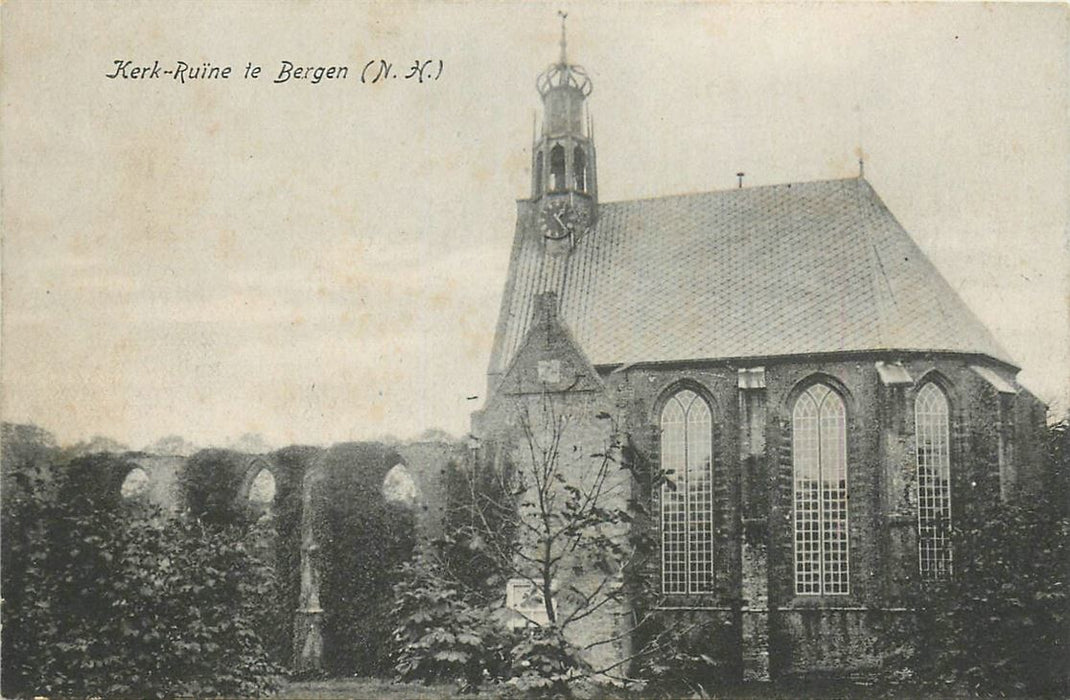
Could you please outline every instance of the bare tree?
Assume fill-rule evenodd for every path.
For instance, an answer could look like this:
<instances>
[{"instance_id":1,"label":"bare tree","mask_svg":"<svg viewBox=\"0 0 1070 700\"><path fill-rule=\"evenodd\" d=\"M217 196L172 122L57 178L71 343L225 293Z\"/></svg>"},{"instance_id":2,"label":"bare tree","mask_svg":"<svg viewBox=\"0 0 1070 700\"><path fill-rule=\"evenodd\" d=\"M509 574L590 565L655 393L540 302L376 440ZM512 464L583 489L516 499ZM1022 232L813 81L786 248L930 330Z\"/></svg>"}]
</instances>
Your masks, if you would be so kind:
<instances>
[{"instance_id":1,"label":"bare tree","mask_svg":"<svg viewBox=\"0 0 1070 700\"><path fill-rule=\"evenodd\" d=\"M635 631L647 625L656 613L656 603L640 613L633 609L628 597L635 593L655 551L649 546L651 535L649 523L637 523L649 514L644 503L652 488L664 481L662 475L639 467L617 422L609 413L586 414L564 396L544 392L537 397L520 398L515 404L512 437L483 444L482 465L465 470L464 525L462 534L503 579L519 580L528 584L542 607L539 615L529 608L514 610L526 623L568 642L577 659L573 671L595 677L620 679L632 660L664 650L669 638L682 632L676 628L645 635L640 644L632 644Z\"/></svg>"}]
</instances>

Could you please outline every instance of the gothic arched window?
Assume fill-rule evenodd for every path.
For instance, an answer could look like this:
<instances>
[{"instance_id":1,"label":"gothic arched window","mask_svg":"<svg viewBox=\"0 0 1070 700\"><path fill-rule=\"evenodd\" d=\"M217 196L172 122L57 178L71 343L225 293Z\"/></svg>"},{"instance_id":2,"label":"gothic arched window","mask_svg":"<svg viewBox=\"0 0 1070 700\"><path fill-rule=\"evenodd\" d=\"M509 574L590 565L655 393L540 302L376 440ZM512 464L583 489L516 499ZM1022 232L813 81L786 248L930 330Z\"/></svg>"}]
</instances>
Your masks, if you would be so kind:
<instances>
[{"instance_id":1,"label":"gothic arched window","mask_svg":"<svg viewBox=\"0 0 1070 700\"><path fill-rule=\"evenodd\" d=\"M565 161L565 150L559 143L551 149L550 158L551 191L560 191L566 189L566 183L565 172L566 168Z\"/></svg>"},{"instance_id":2,"label":"gothic arched window","mask_svg":"<svg viewBox=\"0 0 1070 700\"><path fill-rule=\"evenodd\" d=\"M543 187L543 154L541 151L536 154L535 173L535 197L541 196Z\"/></svg>"},{"instance_id":3,"label":"gothic arched window","mask_svg":"<svg viewBox=\"0 0 1070 700\"><path fill-rule=\"evenodd\" d=\"M145 495L149 492L150 482L148 474L140 467L133 467L127 474L121 485L120 490L121 497L125 499L140 497Z\"/></svg>"},{"instance_id":4,"label":"gothic arched window","mask_svg":"<svg viewBox=\"0 0 1070 700\"><path fill-rule=\"evenodd\" d=\"M949 428L949 410L946 395L936 384L929 382L920 389L915 400L915 421L916 441L919 568L922 578L934 579L945 578L951 574L952 554L950 538L951 514Z\"/></svg>"},{"instance_id":5,"label":"gothic arched window","mask_svg":"<svg viewBox=\"0 0 1070 700\"><path fill-rule=\"evenodd\" d=\"M387 472L381 490L384 497L387 501L409 506L415 505L420 497L420 491L413 476L404 464L398 463Z\"/></svg>"},{"instance_id":6,"label":"gothic arched window","mask_svg":"<svg viewBox=\"0 0 1070 700\"><path fill-rule=\"evenodd\" d=\"M696 594L713 592L712 421L709 405L693 391L684 388L670 397L661 412L661 464L669 483L663 484L661 492L662 553L662 573L663 591L668 594Z\"/></svg>"},{"instance_id":7,"label":"gothic arched window","mask_svg":"<svg viewBox=\"0 0 1070 700\"><path fill-rule=\"evenodd\" d=\"M584 152L581 146L576 146L573 158L573 164L575 184L575 188L581 192L585 192L587 188L586 157Z\"/></svg>"},{"instance_id":8,"label":"gothic arched window","mask_svg":"<svg viewBox=\"0 0 1070 700\"><path fill-rule=\"evenodd\" d=\"M824 384L814 384L796 400L793 411L792 437L794 497L794 534L795 590L797 594L815 595L828 594L848 594L849 588L848 511L845 404L839 395Z\"/></svg>"},{"instance_id":9,"label":"gothic arched window","mask_svg":"<svg viewBox=\"0 0 1070 700\"><path fill-rule=\"evenodd\" d=\"M272 504L274 500L276 491L276 485L274 476L268 468L262 468L256 475L251 484L248 497L251 502L263 506L268 506Z\"/></svg>"}]
</instances>

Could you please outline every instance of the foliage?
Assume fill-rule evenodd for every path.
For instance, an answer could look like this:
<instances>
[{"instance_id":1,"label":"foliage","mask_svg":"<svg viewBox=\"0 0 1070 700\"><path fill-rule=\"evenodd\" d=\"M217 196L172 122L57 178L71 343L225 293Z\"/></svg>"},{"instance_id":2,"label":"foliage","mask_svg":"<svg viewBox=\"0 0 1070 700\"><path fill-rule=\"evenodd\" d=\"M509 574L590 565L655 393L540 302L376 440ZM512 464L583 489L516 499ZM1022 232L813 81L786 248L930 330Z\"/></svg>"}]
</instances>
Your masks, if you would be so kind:
<instances>
[{"instance_id":1,"label":"foliage","mask_svg":"<svg viewBox=\"0 0 1070 700\"><path fill-rule=\"evenodd\" d=\"M571 642L559 626L535 626L530 628L510 650L511 664L511 676L508 681L509 685L528 694L543 697L571 697L578 687L589 685L590 677L595 669L585 658L583 651Z\"/></svg>"},{"instance_id":2,"label":"foliage","mask_svg":"<svg viewBox=\"0 0 1070 700\"><path fill-rule=\"evenodd\" d=\"M651 506L656 492L665 484L674 489L675 484L664 470L629 442L623 446L623 460L630 465L633 476L633 494L625 516L632 526L629 533L632 556L625 571L625 583L637 623L632 631L633 657L630 676L640 682L646 693L659 697L707 697L713 690L729 688L738 676L738 669L734 668L734 654L717 641L726 638L722 628L731 623L728 619L707 613L689 615L676 611L666 613L660 609L666 602L662 587L660 528L656 525L659 515ZM723 600L726 607L735 601Z\"/></svg>"},{"instance_id":3,"label":"foliage","mask_svg":"<svg viewBox=\"0 0 1070 700\"><path fill-rule=\"evenodd\" d=\"M338 675L383 675L391 672L391 639L395 624L390 614L393 606L393 586L399 579L401 566L412 557L416 542L415 515L408 507L385 501L381 488L386 472L401 461L395 451L377 443L337 444L320 457L323 470L322 498L316 512L317 541L321 544L322 583L320 597L326 613L324 621L324 666L328 672Z\"/></svg>"},{"instance_id":4,"label":"foliage","mask_svg":"<svg viewBox=\"0 0 1070 700\"><path fill-rule=\"evenodd\" d=\"M276 489L275 498L271 509L274 528L274 547L277 597L275 603L278 607L280 619L287 621L276 629L267 641L274 657L284 663L289 663L292 657L294 628L291 620L300 603L301 573L301 523L303 515L302 493L305 471L319 452L318 448L303 446L291 446L272 453Z\"/></svg>"},{"instance_id":5,"label":"foliage","mask_svg":"<svg viewBox=\"0 0 1070 700\"><path fill-rule=\"evenodd\" d=\"M643 516L641 503L627 499L634 476L627 443L608 414L576 410L560 397L544 394L516 406L513 434L485 440L466 464L449 471L446 536L426 565L431 573L412 579L398 590L407 601L396 637L402 644L396 668L402 678L432 681L464 674L466 683L504 680L515 689L534 695L561 695L580 684L606 680L627 662L618 660L599 667L593 661L599 648L627 635L611 623L590 625L597 615L609 621L627 589L627 574L646 556L635 548L628 524ZM523 612L504 610L505 583L512 579L527 583L533 591L531 599L544 601L544 610ZM473 632L473 638L494 640L476 652L467 644L471 639L446 632ZM572 632L582 625L602 631L582 638ZM516 632L506 630L506 620L527 626Z\"/></svg>"},{"instance_id":6,"label":"foliage","mask_svg":"<svg viewBox=\"0 0 1070 700\"><path fill-rule=\"evenodd\" d=\"M241 484L248 466L249 457L233 451L221 449L205 449L190 457L180 475L180 484L183 500L192 516L211 526L222 526L248 523L255 516L238 497Z\"/></svg>"},{"instance_id":7,"label":"foliage","mask_svg":"<svg viewBox=\"0 0 1070 700\"><path fill-rule=\"evenodd\" d=\"M635 636L645 653L638 657L633 672L634 676L642 680L647 693L659 697L708 697L713 689L724 686L734 676L725 670L725 662L714 653L710 643L717 635L718 620L707 615L699 621L683 621L683 617L679 614L668 616L649 615Z\"/></svg>"},{"instance_id":8,"label":"foliage","mask_svg":"<svg viewBox=\"0 0 1070 700\"><path fill-rule=\"evenodd\" d=\"M490 606L473 604L473 596L455 581L448 580L441 575L443 568L438 558L422 557L404 566L401 580L395 587L394 619L399 621L394 633L395 651L395 672L400 681L455 682L465 691L475 690L482 683L503 681L508 671L507 656L511 647L509 635Z\"/></svg>"},{"instance_id":9,"label":"foliage","mask_svg":"<svg viewBox=\"0 0 1070 700\"><path fill-rule=\"evenodd\" d=\"M432 545L430 550L403 568L401 579L395 587L394 671L399 680L433 683L457 683L467 693L486 683L499 683L507 677L510 634L500 619L505 578L493 553L512 541L513 531L508 528L514 508L501 476L511 471L496 449L483 451L481 458L462 465L452 462L446 468L446 510L443 528L446 534Z\"/></svg>"},{"instance_id":10,"label":"foliage","mask_svg":"<svg viewBox=\"0 0 1070 700\"><path fill-rule=\"evenodd\" d=\"M133 697L258 695L272 690L278 669L270 662L261 640L264 631L280 624L260 602L273 596L272 566L251 552L245 531L237 528L207 528L193 517L169 518L144 502L114 500L102 490L86 489L95 473L104 482L120 482L127 465L119 458L98 455L69 462L40 437L5 427L2 585L5 599L3 611L3 695L29 695Z\"/></svg>"},{"instance_id":11,"label":"foliage","mask_svg":"<svg viewBox=\"0 0 1070 700\"><path fill-rule=\"evenodd\" d=\"M129 451L129 447L109 437L97 435L92 437L87 441L81 441L75 444L65 447L64 452L71 458L84 456L93 454L108 453L117 454Z\"/></svg>"},{"instance_id":12,"label":"foliage","mask_svg":"<svg viewBox=\"0 0 1070 700\"><path fill-rule=\"evenodd\" d=\"M170 435L161 438L143 448L144 452L155 455L168 455L188 457L199 450L197 446L180 435Z\"/></svg>"},{"instance_id":13,"label":"foliage","mask_svg":"<svg viewBox=\"0 0 1070 700\"><path fill-rule=\"evenodd\" d=\"M466 600L473 605L492 606L500 601L507 579L507 573L501 565L501 558L511 550L516 537L516 516L519 505L514 482L515 467L507 451L499 443L490 443L463 464L450 463L447 469L447 491L444 529L447 534L435 543L437 555L433 561L441 576L461 589Z\"/></svg>"},{"instance_id":14,"label":"foliage","mask_svg":"<svg viewBox=\"0 0 1070 700\"><path fill-rule=\"evenodd\" d=\"M1067 513L1070 476L1070 432L1065 421L1050 428L1045 469L1047 482L1043 492L1011 503L994 503L958 523L954 535L954 575L950 580L917 587L919 607L915 625L892 629L889 644L900 649L911 649L907 656L908 667L918 683L937 689L959 688L973 693L1041 696L1070 694L1070 673L1065 662L1070 648L1070 518Z\"/></svg>"}]
</instances>

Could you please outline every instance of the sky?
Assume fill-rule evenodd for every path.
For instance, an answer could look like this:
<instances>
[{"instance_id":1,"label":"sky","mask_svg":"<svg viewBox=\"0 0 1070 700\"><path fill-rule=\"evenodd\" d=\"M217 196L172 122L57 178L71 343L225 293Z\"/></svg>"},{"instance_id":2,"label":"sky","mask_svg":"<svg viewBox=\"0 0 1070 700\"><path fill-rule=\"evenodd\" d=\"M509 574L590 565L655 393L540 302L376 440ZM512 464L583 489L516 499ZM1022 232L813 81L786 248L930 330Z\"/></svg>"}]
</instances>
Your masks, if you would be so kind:
<instances>
[{"instance_id":1,"label":"sky","mask_svg":"<svg viewBox=\"0 0 1070 700\"><path fill-rule=\"evenodd\" d=\"M195 2L43 3L15 0L0 7L0 198L2 222L2 419L36 423L68 443L103 434L136 448L175 434L204 447L255 432L275 446L416 435L431 427L463 435L486 390L485 374L515 226L516 200L528 196L536 75L558 56L558 8L568 11L569 59L586 67L595 87L588 106L595 125L600 199L607 201L731 188L742 170L747 186L856 176L862 155L867 180L954 288L1023 369L1018 380L1061 413L1070 408L1070 128L1068 14L1065 4L488 3ZM229 79L109 78L119 60L170 69L178 64L232 66ZM348 66L346 80L275 82L283 60L298 66ZM399 78L361 83L361 69L379 59L391 62ZM414 62L430 60L425 82L405 78ZM263 67L259 78L243 78L248 63Z\"/></svg>"}]
</instances>

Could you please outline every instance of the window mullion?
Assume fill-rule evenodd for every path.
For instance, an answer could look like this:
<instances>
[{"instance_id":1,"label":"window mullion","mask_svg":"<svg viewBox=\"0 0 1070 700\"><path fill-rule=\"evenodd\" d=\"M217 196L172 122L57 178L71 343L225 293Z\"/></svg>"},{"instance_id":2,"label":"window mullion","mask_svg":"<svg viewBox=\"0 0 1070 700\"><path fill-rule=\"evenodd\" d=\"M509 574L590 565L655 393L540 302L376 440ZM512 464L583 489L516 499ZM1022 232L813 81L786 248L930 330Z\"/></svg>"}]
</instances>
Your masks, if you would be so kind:
<instances>
[{"instance_id":1,"label":"window mullion","mask_svg":"<svg viewBox=\"0 0 1070 700\"><path fill-rule=\"evenodd\" d=\"M818 567L818 594L822 596L825 592L825 530L826 526L824 510L825 502L825 487L823 457L823 428L821 404L817 404L816 414L816 429L818 508L817 516Z\"/></svg>"},{"instance_id":2,"label":"window mullion","mask_svg":"<svg viewBox=\"0 0 1070 700\"><path fill-rule=\"evenodd\" d=\"M683 532L684 566L685 578L685 591L690 594L693 589L691 566L691 531L692 527L690 509L690 473L688 423L688 417L690 410L690 404L683 412L682 432L683 436L683 480L684 521Z\"/></svg>"}]
</instances>

